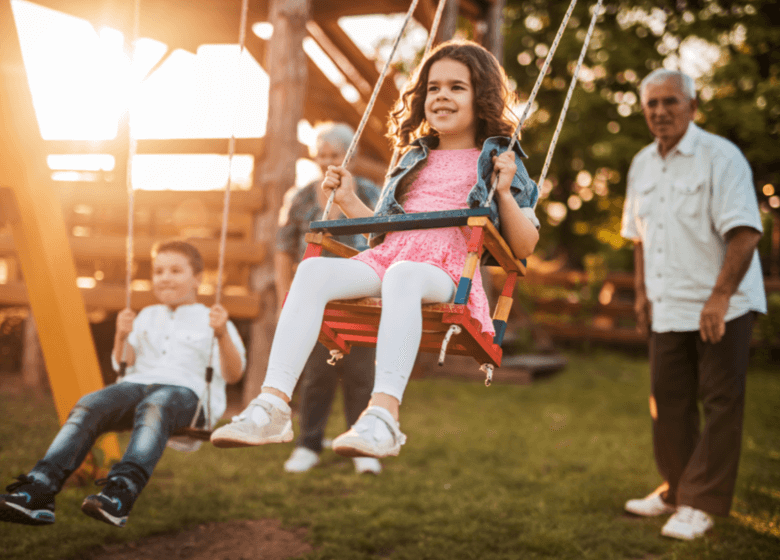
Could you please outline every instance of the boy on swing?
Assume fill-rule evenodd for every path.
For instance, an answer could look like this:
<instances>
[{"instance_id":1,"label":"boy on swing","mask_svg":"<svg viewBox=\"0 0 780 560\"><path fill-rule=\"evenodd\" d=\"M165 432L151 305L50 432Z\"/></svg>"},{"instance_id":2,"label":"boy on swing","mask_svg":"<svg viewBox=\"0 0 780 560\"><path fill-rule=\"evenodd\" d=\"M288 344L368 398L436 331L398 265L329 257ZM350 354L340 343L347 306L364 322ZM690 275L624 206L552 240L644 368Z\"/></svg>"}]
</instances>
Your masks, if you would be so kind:
<instances>
[{"instance_id":1,"label":"boy on swing","mask_svg":"<svg viewBox=\"0 0 780 560\"><path fill-rule=\"evenodd\" d=\"M216 305L209 308L197 302L197 291L203 275L204 262L197 248L183 241L167 241L153 248L152 287L159 304L146 307L137 315L129 308L118 313L112 359L115 370L123 360L127 365L126 375L115 384L84 396L76 404L45 455L27 475L22 474L6 488L10 494L0 495L0 520L31 525L49 525L55 522L55 497L68 477L78 468L98 437L104 432L132 428L130 440L122 459L112 467L106 479L95 481L104 487L100 493L86 497L81 507L85 514L114 526L124 527L133 504L148 481L171 436L176 430L189 426L198 408L199 399L206 396L205 372L210 358L214 373L211 390L211 402L202 405L198 420L201 425L205 420L203 410L210 408L212 419L221 417L226 407L225 384L238 382L242 377L246 361L244 346L224 307Z\"/></svg>"}]
</instances>

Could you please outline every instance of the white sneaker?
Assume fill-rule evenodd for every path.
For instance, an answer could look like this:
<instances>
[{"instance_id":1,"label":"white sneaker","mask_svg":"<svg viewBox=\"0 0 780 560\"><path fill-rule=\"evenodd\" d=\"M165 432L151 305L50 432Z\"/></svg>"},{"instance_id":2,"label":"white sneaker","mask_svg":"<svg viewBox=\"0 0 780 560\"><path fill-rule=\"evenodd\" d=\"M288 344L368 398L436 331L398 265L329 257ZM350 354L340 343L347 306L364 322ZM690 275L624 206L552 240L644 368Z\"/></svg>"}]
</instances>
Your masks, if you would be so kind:
<instances>
[{"instance_id":1,"label":"white sneaker","mask_svg":"<svg viewBox=\"0 0 780 560\"><path fill-rule=\"evenodd\" d=\"M319 463L319 455L315 452L305 447L299 446L294 449L289 459L284 464L284 471L292 473L301 473L309 471L312 468Z\"/></svg>"},{"instance_id":2,"label":"white sneaker","mask_svg":"<svg viewBox=\"0 0 780 560\"><path fill-rule=\"evenodd\" d=\"M627 512L637 515L647 517L653 517L676 512L675 507L664 502L659 494L655 493L641 499L632 499L627 501L624 507Z\"/></svg>"},{"instance_id":3,"label":"white sneaker","mask_svg":"<svg viewBox=\"0 0 780 560\"><path fill-rule=\"evenodd\" d=\"M232 422L214 431L210 439L212 444L216 447L225 448L255 446L269 443L292 442L293 434L290 410L284 411L277 408L268 402L258 397L251 401L250 405L239 415L232 418Z\"/></svg>"},{"instance_id":4,"label":"white sneaker","mask_svg":"<svg viewBox=\"0 0 780 560\"><path fill-rule=\"evenodd\" d=\"M353 457L353 461L356 473L361 474L365 473L379 475L382 471L382 465L378 459L371 457Z\"/></svg>"},{"instance_id":5,"label":"white sneaker","mask_svg":"<svg viewBox=\"0 0 780 560\"><path fill-rule=\"evenodd\" d=\"M407 437L401 432L398 424L388 410L378 406L371 406L364 411L354 425L346 432L334 439L333 444L333 451L340 455L352 457L368 457L381 458L389 456L397 456Z\"/></svg>"},{"instance_id":6,"label":"white sneaker","mask_svg":"<svg viewBox=\"0 0 780 560\"><path fill-rule=\"evenodd\" d=\"M692 540L702 536L707 531L713 527L714 523L712 517L705 512L688 506L682 505L677 508L677 512L667 521L661 531L663 536L684 540Z\"/></svg>"}]
</instances>

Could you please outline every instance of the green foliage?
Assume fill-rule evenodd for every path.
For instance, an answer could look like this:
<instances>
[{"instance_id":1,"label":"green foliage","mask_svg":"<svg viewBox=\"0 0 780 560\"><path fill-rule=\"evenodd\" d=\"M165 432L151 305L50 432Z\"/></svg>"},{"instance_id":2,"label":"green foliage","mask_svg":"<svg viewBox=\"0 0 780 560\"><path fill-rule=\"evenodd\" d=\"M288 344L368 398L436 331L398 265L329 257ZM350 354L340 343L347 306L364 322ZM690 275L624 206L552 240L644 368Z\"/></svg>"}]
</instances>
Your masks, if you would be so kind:
<instances>
[{"instance_id":1,"label":"green foliage","mask_svg":"<svg viewBox=\"0 0 780 560\"><path fill-rule=\"evenodd\" d=\"M630 249L619 233L626 177L632 157L652 139L642 116L638 89L640 81L650 70L662 66L676 68L683 52L693 52L693 62L705 72L697 79L701 106L696 118L703 128L734 141L750 161L763 211L770 211L762 186L770 183L780 192L780 27L780 4L770 0L726 2L715 0L687 1L607 0L598 21L555 153L537 213L543 225L538 254L545 259L563 253L572 265L582 268L586 254L602 253L610 264L628 271L631 267ZM522 99L528 96L569 3L538 0L508 0L506 13L505 66ZM537 98L538 107L525 127L522 143L530 158L526 163L533 178L538 178L571 79L595 2L578 4ZM764 259L769 249L762 245Z\"/></svg>"},{"instance_id":2,"label":"green foliage","mask_svg":"<svg viewBox=\"0 0 780 560\"><path fill-rule=\"evenodd\" d=\"M57 498L57 524L42 528L0 524L0 558L40 560L88 557L91 548L189 528L205 522L235 519L280 519L285 527L303 526L314 549L307 559L527 559L570 559L759 560L780 557L780 432L780 380L775 371L754 369L749 373L742 454L734 510L728 519L718 519L714 531L698 543L676 542L658 536L664 519L635 519L622 514L624 500L647 493L660 482L653 463L647 396L649 372L647 362L612 353L568 354L568 368L547 381L528 386L500 385L501 370L496 371L497 384L488 389L478 383L421 380L410 383L404 402L401 425L409 438L399 457L383 461L385 470L379 477L355 476L351 462L326 451L320 467L305 475L285 474L281 467L293 444L269 445L253 449L218 450L208 445L193 455L167 451L123 530L116 529L82 515L78 505L95 487L65 489ZM7 479L31 467L44 451L58 428L53 406L49 399L33 399L32 395L0 393L0 473ZM343 430L343 415L337 406L326 433L331 437ZM172 557L185 552L172 550Z\"/></svg>"}]
</instances>

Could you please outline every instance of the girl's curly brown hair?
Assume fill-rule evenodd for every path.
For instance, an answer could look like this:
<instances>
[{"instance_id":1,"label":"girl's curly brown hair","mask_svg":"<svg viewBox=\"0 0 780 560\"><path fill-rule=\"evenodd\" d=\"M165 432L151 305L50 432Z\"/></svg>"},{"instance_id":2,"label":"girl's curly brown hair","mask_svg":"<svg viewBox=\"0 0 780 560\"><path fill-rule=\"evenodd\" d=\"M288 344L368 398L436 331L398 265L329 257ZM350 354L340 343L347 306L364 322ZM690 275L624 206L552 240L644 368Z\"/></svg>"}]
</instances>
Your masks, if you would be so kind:
<instances>
[{"instance_id":1,"label":"girl's curly brown hair","mask_svg":"<svg viewBox=\"0 0 780 560\"><path fill-rule=\"evenodd\" d=\"M438 136L436 130L431 127L425 118L424 106L427 92L428 77L432 64L443 59L451 59L466 65L470 72L474 103L474 114L477 120L475 139L477 146L481 146L485 139L494 136L512 136L516 122L508 106L518 99L508 86L506 74L494 56L483 47L471 41L459 40L451 40L441 44L430 53L417 68L412 77L407 83L390 115L387 135L392 141L395 148L402 150L419 137L429 135Z\"/></svg>"}]
</instances>

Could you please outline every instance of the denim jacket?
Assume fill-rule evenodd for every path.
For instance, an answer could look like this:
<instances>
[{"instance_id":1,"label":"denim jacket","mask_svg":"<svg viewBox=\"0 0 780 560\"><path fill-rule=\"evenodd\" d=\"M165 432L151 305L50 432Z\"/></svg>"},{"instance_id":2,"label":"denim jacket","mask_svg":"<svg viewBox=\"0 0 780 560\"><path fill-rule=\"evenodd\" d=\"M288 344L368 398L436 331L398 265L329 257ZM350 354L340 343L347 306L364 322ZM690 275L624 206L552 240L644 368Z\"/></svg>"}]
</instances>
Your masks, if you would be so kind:
<instances>
[{"instance_id":1,"label":"denim jacket","mask_svg":"<svg viewBox=\"0 0 780 560\"><path fill-rule=\"evenodd\" d=\"M395 196L396 189L411 172L424 166L435 138L427 135L414 141L410 150L406 153L398 164L388 175L373 216L378 217L405 213ZM505 152L510 142L510 138L497 136L485 139L477 164L477 181L469 193L467 202L470 208L478 208L487 198L491 185L492 157ZM520 158L527 157L517 142L514 147L517 170L510 188L513 195L519 206L528 219L539 229L540 225L534 210L538 196L538 188L535 182L531 179ZM495 196L491 202L491 219L495 227L500 230L500 225L497 201ZM372 248L382 242L385 233L371 234L369 244Z\"/></svg>"}]
</instances>

